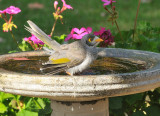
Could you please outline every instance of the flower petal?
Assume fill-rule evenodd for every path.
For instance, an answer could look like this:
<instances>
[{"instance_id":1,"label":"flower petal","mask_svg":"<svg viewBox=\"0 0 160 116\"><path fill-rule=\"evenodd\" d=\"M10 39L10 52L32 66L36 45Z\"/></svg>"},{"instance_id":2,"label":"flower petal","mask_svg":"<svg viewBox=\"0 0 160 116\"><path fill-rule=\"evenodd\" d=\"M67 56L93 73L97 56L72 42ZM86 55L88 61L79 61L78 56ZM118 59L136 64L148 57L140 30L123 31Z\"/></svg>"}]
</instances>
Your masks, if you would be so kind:
<instances>
[{"instance_id":1,"label":"flower petal","mask_svg":"<svg viewBox=\"0 0 160 116\"><path fill-rule=\"evenodd\" d=\"M81 32L87 31L86 28L82 27L79 31L79 34L83 33Z\"/></svg>"},{"instance_id":2,"label":"flower petal","mask_svg":"<svg viewBox=\"0 0 160 116\"><path fill-rule=\"evenodd\" d=\"M77 34L73 34L73 39L82 39L82 36Z\"/></svg>"},{"instance_id":3,"label":"flower petal","mask_svg":"<svg viewBox=\"0 0 160 116\"><path fill-rule=\"evenodd\" d=\"M75 32L78 34L80 34L80 30L77 28L73 28L72 31L72 33Z\"/></svg>"},{"instance_id":4,"label":"flower petal","mask_svg":"<svg viewBox=\"0 0 160 116\"><path fill-rule=\"evenodd\" d=\"M68 41L69 40L73 37L72 34L69 34L65 39L64 41Z\"/></svg>"},{"instance_id":5,"label":"flower petal","mask_svg":"<svg viewBox=\"0 0 160 116\"><path fill-rule=\"evenodd\" d=\"M110 5L110 2L107 2L103 4L105 6Z\"/></svg>"},{"instance_id":6,"label":"flower petal","mask_svg":"<svg viewBox=\"0 0 160 116\"><path fill-rule=\"evenodd\" d=\"M54 8L57 9L58 1L54 1Z\"/></svg>"},{"instance_id":7,"label":"flower petal","mask_svg":"<svg viewBox=\"0 0 160 116\"><path fill-rule=\"evenodd\" d=\"M22 11L17 7L13 6L11 6L5 9L6 11L6 13L11 14L17 14Z\"/></svg>"},{"instance_id":8,"label":"flower petal","mask_svg":"<svg viewBox=\"0 0 160 116\"><path fill-rule=\"evenodd\" d=\"M6 10L2 10L4 11L0 10L0 14L2 14L6 13Z\"/></svg>"},{"instance_id":9,"label":"flower petal","mask_svg":"<svg viewBox=\"0 0 160 116\"><path fill-rule=\"evenodd\" d=\"M65 0L60 0L63 2L63 6L67 8L68 9L72 9L74 8L70 5L66 4Z\"/></svg>"},{"instance_id":10,"label":"flower petal","mask_svg":"<svg viewBox=\"0 0 160 116\"><path fill-rule=\"evenodd\" d=\"M92 28L91 27L87 27L86 29L89 35L92 31Z\"/></svg>"},{"instance_id":11,"label":"flower petal","mask_svg":"<svg viewBox=\"0 0 160 116\"><path fill-rule=\"evenodd\" d=\"M93 32L95 36L96 35L97 36L101 34L98 32Z\"/></svg>"},{"instance_id":12,"label":"flower petal","mask_svg":"<svg viewBox=\"0 0 160 116\"><path fill-rule=\"evenodd\" d=\"M101 27L101 30L99 31L100 35L106 31L105 28L106 27Z\"/></svg>"},{"instance_id":13,"label":"flower petal","mask_svg":"<svg viewBox=\"0 0 160 116\"><path fill-rule=\"evenodd\" d=\"M87 32L85 32L81 34L82 37L87 34L89 33Z\"/></svg>"}]
</instances>

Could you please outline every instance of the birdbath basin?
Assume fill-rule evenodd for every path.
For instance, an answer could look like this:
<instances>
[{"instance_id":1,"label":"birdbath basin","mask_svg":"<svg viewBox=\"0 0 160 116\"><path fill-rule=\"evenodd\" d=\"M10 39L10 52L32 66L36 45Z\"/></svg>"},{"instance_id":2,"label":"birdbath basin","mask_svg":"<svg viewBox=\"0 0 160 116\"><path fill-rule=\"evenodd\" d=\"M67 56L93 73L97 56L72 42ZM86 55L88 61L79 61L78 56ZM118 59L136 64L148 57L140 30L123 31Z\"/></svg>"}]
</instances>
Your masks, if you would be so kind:
<instances>
[{"instance_id":1,"label":"birdbath basin","mask_svg":"<svg viewBox=\"0 0 160 116\"><path fill-rule=\"evenodd\" d=\"M41 67L42 63L46 61L48 57L46 51L38 51L15 53L3 55L0 55L0 91L25 96L51 98L51 106L53 110L52 116L109 116L108 103L108 97L120 96L138 93L142 92L156 88L160 86L160 54L151 52L134 50L129 50L113 48L95 48L99 51L98 53L99 59L94 62L91 66L91 68L84 71L80 74L75 75L71 76L65 74L51 75L45 75L45 72L42 72L38 69Z\"/></svg>"}]
</instances>

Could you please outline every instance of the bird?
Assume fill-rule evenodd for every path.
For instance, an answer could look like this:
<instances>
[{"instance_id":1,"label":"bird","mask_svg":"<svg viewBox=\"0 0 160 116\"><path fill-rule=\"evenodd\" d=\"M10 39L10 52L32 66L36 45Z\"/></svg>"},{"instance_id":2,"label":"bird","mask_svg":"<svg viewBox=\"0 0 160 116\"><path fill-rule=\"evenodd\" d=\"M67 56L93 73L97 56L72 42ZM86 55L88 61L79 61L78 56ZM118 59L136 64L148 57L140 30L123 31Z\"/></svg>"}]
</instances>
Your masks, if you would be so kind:
<instances>
[{"instance_id":1,"label":"bird","mask_svg":"<svg viewBox=\"0 0 160 116\"><path fill-rule=\"evenodd\" d=\"M28 23L30 27L26 26L25 25L25 29L45 43L47 45L51 48L50 49L44 47L44 51L45 49L49 55L49 60L43 64L42 68L39 70L46 71L44 70L48 70L50 71L45 74L51 75L56 74L61 72L65 72L69 75L73 76L74 74L79 73L88 68L93 61L97 59L98 55L97 54L98 51L95 48L99 43L103 41L104 40L92 34L87 34L82 37L82 39L78 40L68 44L60 44L56 41L52 39L35 24L32 21L28 20L27 23Z\"/></svg>"}]
</instances>

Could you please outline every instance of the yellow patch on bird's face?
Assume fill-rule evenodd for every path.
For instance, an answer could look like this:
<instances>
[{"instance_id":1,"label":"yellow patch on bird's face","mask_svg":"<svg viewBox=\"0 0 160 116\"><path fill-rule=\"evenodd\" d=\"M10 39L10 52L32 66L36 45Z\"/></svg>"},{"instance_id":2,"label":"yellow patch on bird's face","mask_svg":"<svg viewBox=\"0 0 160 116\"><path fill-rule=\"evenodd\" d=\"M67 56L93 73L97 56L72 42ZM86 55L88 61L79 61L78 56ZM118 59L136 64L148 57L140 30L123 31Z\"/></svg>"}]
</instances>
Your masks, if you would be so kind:
<instances>
[{"instance_id":1,"label":"yellow patch on bird's face","mask_svg":"<svg viewBox=\"0 0 160 116\"><path fill-rule=\"evenodd\" d=\"M88 41L91 42L91 38L89 38Z\"/></svg>"},{"instance_id":2,"label":"yellow patch on bird's face","mask_svg":"<svg viewBox=\"0 0 160 116\"><path fill-rule=\"evenodd\" d=\"M70 62L70 59L66 58L62 58L58 59L55 59L57 60L51 59L53 64L62 64Z\"/></svg>"}]
</instances>

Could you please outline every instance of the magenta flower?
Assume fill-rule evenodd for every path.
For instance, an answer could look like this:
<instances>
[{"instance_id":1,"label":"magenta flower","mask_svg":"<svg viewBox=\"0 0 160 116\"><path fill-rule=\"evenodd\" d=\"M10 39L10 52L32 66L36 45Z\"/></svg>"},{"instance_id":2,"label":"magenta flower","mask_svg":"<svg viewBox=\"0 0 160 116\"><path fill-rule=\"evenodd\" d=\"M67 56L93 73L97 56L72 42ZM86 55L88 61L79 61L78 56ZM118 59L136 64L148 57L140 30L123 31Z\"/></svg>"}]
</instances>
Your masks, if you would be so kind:
<instances>
[{"instance_id":1,"label":"magenta flower","mask_svg":"<svg viewBox=\"0 0 160 116\"><path fill-rule=\"evenodd\" d=\"M33 41L34 44L40 45L44 45L44 43L42 41L32 34L32 36L27 38L26 36L24 39L24 41L28 41L29 42Z\"/></svg>"},{"instance_id":2,"label":"magenta flower","mask_svg":"<svg viewBox=\"0 0 160 116\"><path fill-rule=\"evenodd\" d=\"M101 42L100 45L101 47L105 47L109 45L113 45L112 44L114 41L114 36L112 36L112 34L110 30L108 29L107 31L105 28L101 27L101 30L97 32L94 32L94 35L99 36L102 40L103 38L104 42Z\"/></svg>"},{"instance_id":3,"label":"magenta flower","mask_svg":"<svg viewBox=\"0 0 160 116\"><path fill-rule=\"evenodd\" d=\"M113 2L117 2L116 1L108 0L103 0L101 1L105 3L102 5L106 6L112 4Z\"/></svg>"},{"instance_id":4,"label":"magenta flower","mask_svg":"<svg viewBox=\"0 0 160 116\"><path fill-rule=\"evenodd\" d=\"M32 34L31 39L32 42L33 40L34 44L36 44L44 45L44 43L42 41Z\"/></svg>"},{"instance_id":5,"label":"magenta flower","mask_svg":"<svg viewBox=\"0 0 160 116\"><path fill-rule=\"evenodd\" d=\"M61 0L63 3L63 7L65 7L65 9L72 9L74 8L70 5L66 4L65 0Z\"/></svg>"},{"instance_id":6,"label":"magenta flower","mask_svg":"<svg viewBox=\"0 0 160 116\"><path fill-rule=\"evenodd\" d=\"M6 10L0 10L0 14L5 14L6 12Z\"/></svg>"},{"instance_id":7,"label":"magenta flower","mask_svg":"<svg viewBox=\"0 0 160 116\"><path fill-rule=\"evenodd\" d=\"M67 41L71 39L71 38L74 39L82 39L83 36L92 32L92 28L91 27L87 27L87 28L82 27L81 29L75 28L72 29L70 34L65 38L65 41Z\"/></svg>"},{"instance_id":8,"label":"magenta flower","mask_svg":"<svg viewBox=\"0 0 160 116\"><path fill-rule=\"evenodd\" d=\"M25 41L31 41L31 37L27 37L29 38L25 37L24 40Z\"/></svg>"},{"instance_id":9,"label":"magenta flower","mask_svg":"<svg viewBox=\"0 0 160 116\"><path fill-rule=\"evenodd\" d=\"M94 32L94 35L101 35L106 31L104 27L101 27L101 30L97 32Z\"/></svg>"},{"instance_id":10,"label":"magenta flower","mask_svg":"<svg viewBox=\"0 0 160 116\"><path fill-rule=\"evenodd\" d=\"M17 7L13 6L8 7L6 10L5 8L6 13L11 14L17 14L22 11Z\"/></svg>"}]
</instances>

